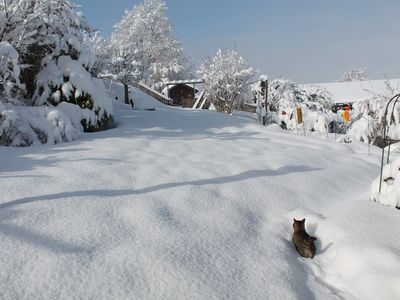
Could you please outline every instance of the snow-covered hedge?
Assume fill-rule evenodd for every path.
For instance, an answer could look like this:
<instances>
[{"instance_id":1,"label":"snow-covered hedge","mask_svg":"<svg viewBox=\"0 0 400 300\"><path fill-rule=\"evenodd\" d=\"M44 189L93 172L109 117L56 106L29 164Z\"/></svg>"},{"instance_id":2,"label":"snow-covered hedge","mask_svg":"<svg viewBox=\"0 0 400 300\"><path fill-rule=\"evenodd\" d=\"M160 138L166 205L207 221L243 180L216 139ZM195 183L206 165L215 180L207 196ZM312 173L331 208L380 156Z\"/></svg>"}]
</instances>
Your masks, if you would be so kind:
<instances>
[{"instance_id":1,"label":"snow-covered hedge","mask_svg":"<svg viewBox=\"0 0 400 300\"><path fill-rule=\"evenodd\" d=\"M63 142L69 142L79 137L83 131L82 120L86 120L88 124L96 120L96 116L94 112L88 109L82 109L76 105L64 102L59 104L57 107L49 106L34 107L24 106L0 105L0 144L10 146L27 146L41 144L55 144Z\"/></svg>"},{"instance_id":2,"label":"snow-covered hedge","mask_svg":"<svg viewBox=\"0 0 400 300\"><path fill-rule=\"evenodd\" d=\"M371 192L370 199L373 201L379 202L385 205L392 206L396 207L400 209L400 157L398 159L384 167L383 172L382 180L381 193L379 193L380 177L373 181L371 188Z\"/></svg>"}]
</instances>

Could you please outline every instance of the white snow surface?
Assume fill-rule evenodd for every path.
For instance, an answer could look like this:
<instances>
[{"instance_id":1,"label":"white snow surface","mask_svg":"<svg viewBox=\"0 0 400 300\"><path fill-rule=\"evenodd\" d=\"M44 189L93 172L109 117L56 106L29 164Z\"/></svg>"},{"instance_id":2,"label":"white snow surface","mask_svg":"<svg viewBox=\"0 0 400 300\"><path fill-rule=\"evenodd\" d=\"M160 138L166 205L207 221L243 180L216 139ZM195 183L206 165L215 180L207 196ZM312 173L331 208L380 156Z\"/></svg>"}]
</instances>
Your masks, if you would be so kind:
<instances>
[{"instance_id":1,"label":"white snow surface","mask_svg":"<svg viewBox=\"0 0 400 300\"><path fill-rule=\"evenodd\" d=\"M373 148L369 157L366 145L359 143L337 144L332 140L293 134L276 126L264 127L257 124L251 115L242 113L232 116L206 111L196 111L165 107L139 93L139 103L157 106L155 111L133 110L128 106L115 101L115 116L119 127L100 133L85 133L78 140L65 144L12 148L0 147L0 261L0 299L369 299L400 299L400 219L398 210L368 200L371 181L379 174L379 149ZM309 234L317 237L317 253L314 259L301 258L292 245L291 238L293 217L306 219L306 228Z\"/></svg>"},{"instance_id":2,"label":"white snow surface","mask_svg":"<svg viewBox=\"0 0 400 300\"><path fill-rule=\"evenodd\" d=\"M318 87L322 87L326 89L332 96L333 100L337 103L348 102L354 102L366 100L372 98L374 94L386 94L386 89L385 80L367 80L365 81L342 82L322 83L305 84L299 85L307 91L313 91ZM390 79L390 82L394 87L399 88L400 86L400 79Z\"/></svg>"}]
</instances>

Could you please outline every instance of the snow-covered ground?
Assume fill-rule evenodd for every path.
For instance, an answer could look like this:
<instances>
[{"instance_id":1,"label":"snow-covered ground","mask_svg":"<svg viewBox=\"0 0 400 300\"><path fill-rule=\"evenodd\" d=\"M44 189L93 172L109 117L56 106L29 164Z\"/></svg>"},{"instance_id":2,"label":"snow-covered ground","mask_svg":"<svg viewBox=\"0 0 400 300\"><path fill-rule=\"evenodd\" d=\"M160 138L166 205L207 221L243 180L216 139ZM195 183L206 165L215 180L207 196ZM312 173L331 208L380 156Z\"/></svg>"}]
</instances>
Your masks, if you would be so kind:
<instances>
[{"instance_id":1,"label":"snow-covered ground","mask_svg":"<svg viewBox=\"0 0 400 300\"><path fill-rule=\"evenodd\" d=\"M136 93L135 111L120 103L114 103L118 127L105 132L86 134L77 141L54 146L37 146L26 148L0 148L0 299L344 299L400 299L400 224L399 211L368 200L371 182L379 175L379 150L373 147L371 157L365 144L340 144L316 137L307 137L283 131L278 127L261 127L249 116L229 116L212 112L168 108ZM301 258L291 243L291 227L293 218L306 218L307 232L317 237L317 254L313 260ZM141 110L155 107L155 111Z\"/></svg>"},{"instance_id":2,"label":"snow-covered ground","mask_svg":"<svg viewBox=\"0 0 400 300\"><path fill-rule=\"evenodd\" d=\"M386 84L386 80L367 80L363 81L343 82L320 83L308 84L299 85L307 91L312 91L316 89L316 87L322 87L326 89L332 96L334 102L340 103L351 102L355 102L364 100L369 99L375 94L380 94L384 95L388 93ZM389 81L393 88L398 89L400 88L400 79L390 79Z\"/></svg>"}]
</instances>

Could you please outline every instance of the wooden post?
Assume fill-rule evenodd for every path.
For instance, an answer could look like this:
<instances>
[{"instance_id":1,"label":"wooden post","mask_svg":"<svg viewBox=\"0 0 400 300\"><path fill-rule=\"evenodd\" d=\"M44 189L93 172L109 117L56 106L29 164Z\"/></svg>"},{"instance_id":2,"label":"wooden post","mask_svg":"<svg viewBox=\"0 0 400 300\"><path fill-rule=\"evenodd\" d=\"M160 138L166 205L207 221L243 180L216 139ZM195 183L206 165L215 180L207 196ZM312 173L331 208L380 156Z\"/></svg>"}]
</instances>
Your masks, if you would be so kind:
<instances>
[{"instance_id":1,"label":"wooden post","mask_svg":"<svg viewBox=\"0 0 400 300\"><path fill-rule=\"evenodd\" d=\"M263 116L263 125L267 125L266 124L268 120L268 79L266 79L265 82L265 96L264 94L265 98L264 106L265 108L265 116Z\"/></svg>"}]
</instances>

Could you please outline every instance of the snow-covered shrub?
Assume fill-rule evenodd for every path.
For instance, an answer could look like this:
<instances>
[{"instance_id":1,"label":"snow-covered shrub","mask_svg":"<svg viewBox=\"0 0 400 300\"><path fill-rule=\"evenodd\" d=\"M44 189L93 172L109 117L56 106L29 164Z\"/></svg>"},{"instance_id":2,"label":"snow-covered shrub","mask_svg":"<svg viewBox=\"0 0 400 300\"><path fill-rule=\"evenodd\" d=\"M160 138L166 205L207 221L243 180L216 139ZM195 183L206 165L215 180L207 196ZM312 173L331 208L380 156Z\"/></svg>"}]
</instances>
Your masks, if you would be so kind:
<instances>
[{"instance_id":1,"label":"snow-covered shrub","mask_svg":"<svg viewBox=\"0 0 400 300\"><path fill-rule=\"evenodd\" d=\"M301 109L303 122L301 126L308 131L313 131L326 133L331 123L334 119L334 116L330 110L332 103L332 97L326 89L317 87L313 90L307 91L303 89L293 81L282 79L275 79L268 83L268 92L267 107L269 112L268 117L272 123L278 123L282 128L289 129L296 129L298 126L297 113L297 109ZM262 86L261 81L265 82L266 76L263 76L258 82L252 85L252 91L257 100L264 105L265 101L265 87Z\"/></svg>"},{"instance_id":2,"label":"snow-covered shrub","mask_svg":"<svg viewBox=\"0 0 400 300\"><path fill-rule=\"evenodd\" d=\"M22 88L19 78L20 74L20 68L18 60L19 60L19 55L15 48L6 41L2 41L0 44L0 101L7 102L15 102L16 95L18 89Z\"/></svg>"},{"instance_id":3,"label":"snow-covered shrub","mask_svg":"<svg viewBox=\"0 0 400 300\"><path fill-rule=\"evenodd\" d=\"M85 119L81 119L85 130L92 130L99 127L107 126L108 121L111 119L110 112L112 112L112 101L108 95L104 85L102 81L93 77L85 68L81 61L73 59L69 56L64 55L57 58L50 57L42 63L44 64L42 71L38 74L37 80L38 92L35 96L35 105L51 104L55 106L62 102L68 102L77 105L83 109L88 109L94 112L94 116L88 123ZM92 61L86 59L86 63Z\"/></svg>"},{"instance_id":4,"label":"snow-covered shrub","mask_svg":"<svg viewBox=\"0 0 400 300\"><path fill-rule=\"evenodd\" d=\"M19 99L21 104L40 106L55 106L63 102L67 102L78 105L84 110L93 110L93 116L89 119L83 118L81 121L85 131L103 127L111 120L112 108L111 102L102 83L92 76L90 72L96 61L93 55L85 45L84 40L85 33L90 29L81 14L76 11L76 7L67 0L5 0L0 2L0 34L2 42L0 48L0 64L7 67L0 67L0 80L8 82L8 90L4 84L0 83L3 93L2 102L16 102L13 98L17 86L21 91ZM17 128L23 128L22 124L33 122L21 119L28 115L18 112L15 118L11 118L11 113L3 120L18 125ZM9 111L15 111L12 107Z\"/></svg>"},{"instance_id":5,"label":"snow-covered shrub","mask_svg":"<svg viewBox=\"0 0 400 300\"><path fill-rule=\"evenodd\" d=\"M385 166L384 165L383 171L381 187L381 193L379 193L380 177L374 180L371 186L371 191L370 198L372 201L379 202L385 205L392 206L396 207L400 209L400 158Z\"/></svg>"},{"instance_id":6,"label":"snow-covered shrub","mask_svg":"<svg viewBox=\"0 0 400 300\"><path fill-rule=\"evenodd\" d=\"M326 111L330 110L332 103L332 97L326 89L318 87L311 91L307 92L294 82L290 80L280 79L276 79L271 81L268 88L268 107L269 111L278 111L287 110L288 108L300 105L304 106L313 111Z\"/></svg>"},{"instance_id":7,"label":"snow-covered shrub","mask_svg":"<svg viewBox=\"0 0 400 300\"><path fill-rule=\"evenodd\" d=\"M293 130L299 128L303 128L307 131L313 131L323 133L329 132L329 126L333 119L333 115L327 112L321 111L316 111L311 109L304 105L299 105L294 107L288 107L288 109L280 111L278 114L278 123L282 128L289 129ZM297 108L301 108L302 114L303 123L298 125L297 114Z\"/></svg>"},{"instance_id":8,"label":"snow-covered shrub","mask_svg":"<svg viewBox=\"0 0 400 300\"><path fill-rule=\"evenodd\" d=\"M313 131L323 133L327 133L329 130L329 125L332 121L331 115L325 112L317 111L313 111L309 109L305 111L304 115L305 115L304 119L305 129L309 131Z\"/></svg>"},{"instance_id":9,"label":"snow-covered shrub","mask_svg":"<svg viewBox=\"0 0 400 300\"><path fill-rule=\"evenodd\" d=\"M56 107L50 106L35 107L6 105L9 107L3 106L0 110L0 144L10 146L27 146L41 144L53 144L72 141L78 137L83 130L81 120L85 120L89 123L91 119L95 119L94 112L88 109L82 109L75 105L68 103L62 103Z\"/></svg>"},{"instance_id":10,"label":"snow-covered shrub","mask_svg":"<svg viewBox=\"0 0 400 300\"><path fill-rule=\"evenodd\" d=\"M372 116L367 115L367 116L361 118L353 122L350 128L349 133L349 134L352 138L352 139L366 143L369 143L371 138L372 137L375 130L376 125L373 121L371 117Z\"/></svg>"},{"instance_id":11,"label":"snow-covered shrub","mask_svg":"<svg viewBox=\"0 0 400 300\"><path fill-rule=\"evenodd\" d=\"M204 81L204 89L206 96L214 105L219 112L231 113L235 105L244 100L244 95L248 88L252 79L256 73L254 69L250 67L246 61L233 50L224 51L219 49L214 57L208 58L206 60L200 68L198 72L201 74Z\"/></svg>"},{"instance_id":12,"label":"snow-covered shrub","mask_svg":"<svg viewBox=\"0 0 400 300\"><path fill-rule=\"evenodd\" d=\"M268 76L263 74L262 76L261 74L259 80L254 83L250 85L250 91L252 95L252 97L251 101L247 101L247 102L252 103L256 103L260 104L265 102L266 92L268 80Z\"/></svg>"},{"instance_id":13,"label":"snow-covered shrub","mask_svg":"<svg viewBox=\"0 0 400 300\"><path fill-rule=\"evenodd\" d=\"M352 117L352 122L350 125L350 135L354 140L367 142L369 141L376 145L383 147L383 130L385 110L388 102L392 97L400 92L400 87L394 87L389 80L385 80L385 89L380 93L378 93L371 91L371 97L362 101L357 102L353 104ZM387 114L387 123L388 127L387 136L394 140L400 140L400 106L398 103L396 106L390 105Z\"/></svg>"}]
</instances>

